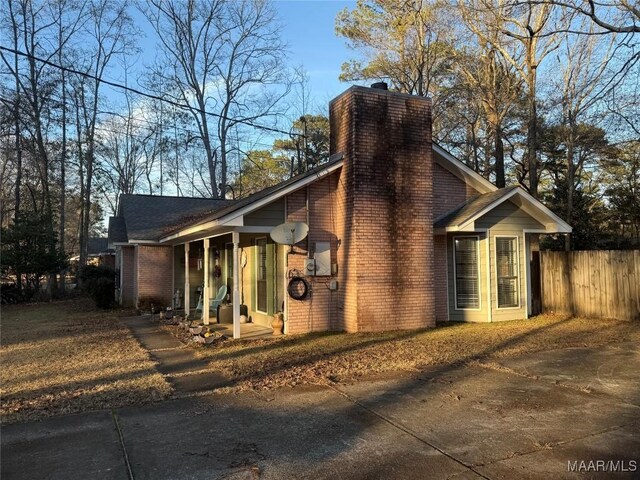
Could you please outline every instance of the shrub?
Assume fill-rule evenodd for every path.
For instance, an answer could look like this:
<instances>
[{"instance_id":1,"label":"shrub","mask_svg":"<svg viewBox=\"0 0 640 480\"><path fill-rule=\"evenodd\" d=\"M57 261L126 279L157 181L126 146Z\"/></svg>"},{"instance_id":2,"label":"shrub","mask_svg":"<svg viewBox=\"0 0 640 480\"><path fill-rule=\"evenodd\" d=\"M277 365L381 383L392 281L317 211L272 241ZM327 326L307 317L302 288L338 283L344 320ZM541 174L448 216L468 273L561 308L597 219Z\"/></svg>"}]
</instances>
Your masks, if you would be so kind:
<instances>
[{"instance_id":1,"label":"shrub","mask_svg":"<svg viewBox=\"0 0 640 480\"><path fill-rule=\"evenodd\" d=\"M153 296L141 296L138 301L138 309L143 312L159 313L160 311L164 310L165 304L166 303L162 298Z\"/></svg>"},{"instance_id":2,"label":"shrub","mask_svg":"<svg viewBox=\"0 0 640 480\"><path fill-rule=\"evenodd\" d=\"M2 304L12 304L19 303L27 301L31 297L32 293L25 290L20 291L14 283L8 284L3 283L0 287L0 295Z\"/></svg>"},{"instance_id":3,"label":"shrub","mask_svg":"<svg viewBox=\"0 0 640 480\"><path fill-rule=\"evenodd\" d=\"M80 270L79 277L83 291L89 295L94 301L97 307L105 309L112 307L115 302L115 270L102 266L87 265Z\"/></svg>"}]
</instances>

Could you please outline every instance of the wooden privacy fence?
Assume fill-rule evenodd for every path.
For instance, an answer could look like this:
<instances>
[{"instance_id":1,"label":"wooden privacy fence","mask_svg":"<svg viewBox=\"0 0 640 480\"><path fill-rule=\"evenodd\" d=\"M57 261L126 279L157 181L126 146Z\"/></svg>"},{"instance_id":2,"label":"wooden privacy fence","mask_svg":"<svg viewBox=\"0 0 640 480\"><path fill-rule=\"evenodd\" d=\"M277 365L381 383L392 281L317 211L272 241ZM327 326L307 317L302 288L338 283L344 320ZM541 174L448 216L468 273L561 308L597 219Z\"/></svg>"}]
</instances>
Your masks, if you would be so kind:
<instances>
[{"instance_id":1,"label":"wooden privacy fence","mask_svg":"<svg viewBox=\"0 0 640 480\"><path fill-rule=\"evenodd\" d=\"M640 320L640 249L631 251L605 251L541 252L542 307L544 312L562 312L576 315L631 320Z\"/></svg>"}]
</instances>

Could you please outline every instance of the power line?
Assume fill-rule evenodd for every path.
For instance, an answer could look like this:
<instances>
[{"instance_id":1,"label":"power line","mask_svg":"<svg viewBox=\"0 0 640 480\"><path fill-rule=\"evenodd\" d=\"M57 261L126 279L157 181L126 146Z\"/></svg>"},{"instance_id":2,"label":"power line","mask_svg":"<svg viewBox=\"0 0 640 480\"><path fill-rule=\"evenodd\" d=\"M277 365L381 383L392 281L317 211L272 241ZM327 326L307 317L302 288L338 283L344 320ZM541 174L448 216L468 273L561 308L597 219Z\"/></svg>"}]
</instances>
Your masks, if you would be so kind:
<instances>
[{"instance_id":1,"label":"power line","mask_svg":"<svg viewBox=\"0 0 640 480\"><path fill-rule=\"evenodd\" d=\"M287 135L291 135L292 132L283 130L254 123L247 120L235 120L225 116L190 106L153 94L149 93L111 81L97 77L89 73L66 67L25 52L0 45L0 49L10 53L32 59L69 73L82 76L107 85L134 93L138 95L158 101L166 103L185 110L194 111L210 116L222 119L234 121L248 126L266 131Z\"/></svg>"},{"instance_id":2,"label":"power line","mask_svg":"<svg viewBox=\"0 0 640 480\"><path fill-rule=\"evenodd\" d=\"M130 122L134 125L133 130L145 129L151 133L157 132L154 128L161 127L162 123L152 121L145 118L133 117L129 119L125 114L106 110L99 110L98 115L110 115L119 119L125 122ZM112 126L107 126L102 121L97 127L99 130L121 135L126 135L130 133L126 130L126 126L116 129ZM176 129L180 131L191 135L197 138L201 138L201 134L199 131L181 126L174 125L166 127L169 129ZM273 148L273 144L254 141L242 141L252 146L258 146L270 149ZM0 95L0 101L9 105L15 102ZM53 94L48 97L60 102L61 98ZM67 125L78 125L74 120L67 119ZM148 125L138 125L139 121ZM13 133L8 133L7 136L13 135ZM202 145L195 148L204 148ZM165 132L165 130L160 130L160 132Z\"/></svg>"}]
</instances>

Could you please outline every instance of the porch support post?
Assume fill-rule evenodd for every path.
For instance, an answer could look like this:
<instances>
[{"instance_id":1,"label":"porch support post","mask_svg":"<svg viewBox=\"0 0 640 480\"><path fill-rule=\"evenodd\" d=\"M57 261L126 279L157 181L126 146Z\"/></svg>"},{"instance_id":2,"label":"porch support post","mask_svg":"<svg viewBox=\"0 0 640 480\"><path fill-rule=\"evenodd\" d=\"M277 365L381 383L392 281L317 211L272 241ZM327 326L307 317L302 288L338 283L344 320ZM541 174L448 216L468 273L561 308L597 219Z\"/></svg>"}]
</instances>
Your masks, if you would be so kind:
<instances>
[{"instance_id":1,"label":"porch support post","mask_svg":"<svg viewBox=\"0 0 640 480\"><path fill-rule=\"evenodd\" d=\"M190 299L189 266L189 244L187 241L184 248L185 259L184 282L184 302L185 316L185 320L188 318L190 310Z\"/></svg>"},{"instance_id":2,"label":"porch support post","mask_svg":"<svg viewBox=\"0 0 640 480\"><path fill-rule=\"evenodd\" d=\"M209 238L204 238L204 285L203 298L202 313L203 323L208 326L209 322L209 242L210 242Z\"/></svg>"},{"instance_id":3,"label":"porch support post","mask_svg":"<svg viewBox=\"0 0 640 480\"><path fill-rule=\"evenodd\" d=\"M233 338L236 339L240 338L240 297L238 285L239 273L239 261L238 257L239 249L239 232L233 230L232 234L233 250L233 299L232 303L233 311Z\"/></svg>"}]
</instances>

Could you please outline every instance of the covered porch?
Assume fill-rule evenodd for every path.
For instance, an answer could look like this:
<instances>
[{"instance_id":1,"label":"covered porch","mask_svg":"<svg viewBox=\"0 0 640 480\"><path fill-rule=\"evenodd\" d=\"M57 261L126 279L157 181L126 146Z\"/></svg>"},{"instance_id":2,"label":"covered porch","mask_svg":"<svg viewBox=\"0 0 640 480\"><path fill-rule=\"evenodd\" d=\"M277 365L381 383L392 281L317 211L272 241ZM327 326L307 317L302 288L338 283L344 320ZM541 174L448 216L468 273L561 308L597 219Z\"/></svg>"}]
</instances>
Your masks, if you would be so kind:
<instances>
[{"instance_id":1,"label":"covered porch","mask_svg":"<svg viewBox=\"0 0 640 480\"><path fill-rule=\"evenodd\" d=\"M239 226L207 232L205 238L199 238L174 244L174 303L177 309L188 313L188 318L234 338L256 338L273 334L271 325L274 313L285 311L285 297L284 292L286 265L286 247L274 243L269 236L272 226Z\"/></svg>"}]
</instances>

